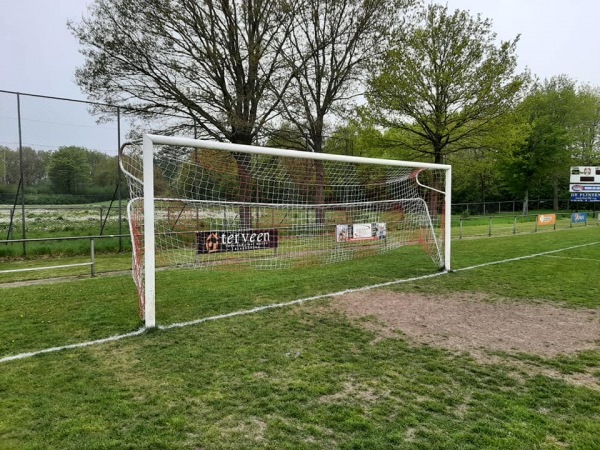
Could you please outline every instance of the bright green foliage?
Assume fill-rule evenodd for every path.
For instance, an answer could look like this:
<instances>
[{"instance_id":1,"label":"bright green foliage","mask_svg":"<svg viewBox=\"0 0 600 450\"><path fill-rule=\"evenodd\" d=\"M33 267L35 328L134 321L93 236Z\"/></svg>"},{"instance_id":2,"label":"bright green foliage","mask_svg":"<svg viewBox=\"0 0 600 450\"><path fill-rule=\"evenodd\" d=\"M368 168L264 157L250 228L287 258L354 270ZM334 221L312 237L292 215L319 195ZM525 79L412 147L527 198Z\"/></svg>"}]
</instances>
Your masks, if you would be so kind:
<instances>
[{"instance_id":1,"label":"bright green foliage","mask_svg":"<svg viewBox=\"0 0 600 450\"><path fill-rule=\"evenodd\" d=\"M52 154L48 168L48 175L55 190L58 193L74 194L83 192L90 181L91 170L85 149L71 146L72 147L62 147Z\"/></svg>"},{"instance_id":2,"label":"bright green foliage","mask_svg":"<svg viewBox=\"0 0 600 450\"><path fill-rule=\"evenodd\" d=\"M490 21L471 17L467 12L458 10L451 14L446 7L436 4L423 7L414 20L399 32L392 47L386 54L381 64L374 67L367 94L369 113L375 121L385 127L402 129L405 133L403 145L426 155L437 163L443 162L446 154L473 147L473 138L484 136L492 131L495 120L511 109L519 99L519 94L527 78L527 74L516 74L516 44L518 39L496 44Z\"/></svg>"},{"instance_id":3,"label":"bright green foliage","mask_svg":"<svg viewBox=\"0 0 600 450\"><path fill-rule=\"evenodd\" d=\"M574 81L566 77L562 76L554 78L535 88L519 107L516 112L516 121L521 123L522 128L525 132L523 141L510 149L503 164L507 184L514 194L524 196L524 213L526 213L529 193L534 186L542 184L553 188L556 201L560 182L567 184L569 166L573 164L571 150L574 146L584 123L581 108L589 100L579 95Z\"/></svg>"},{"instance_id":4,"label":"bright green foliage","mask_svg":"<svg viewBox=\"0 0 600 450\"><path fill-rule=\"evenodd\" d=\"M577 126L573 136L574 138L571 149L574 165L591 165L598 164L600 160L600 87L593 88L589 86L582 86L578 91L578 106L575 111L570 112L575 115Z\"/></svg>"}]
</instances>

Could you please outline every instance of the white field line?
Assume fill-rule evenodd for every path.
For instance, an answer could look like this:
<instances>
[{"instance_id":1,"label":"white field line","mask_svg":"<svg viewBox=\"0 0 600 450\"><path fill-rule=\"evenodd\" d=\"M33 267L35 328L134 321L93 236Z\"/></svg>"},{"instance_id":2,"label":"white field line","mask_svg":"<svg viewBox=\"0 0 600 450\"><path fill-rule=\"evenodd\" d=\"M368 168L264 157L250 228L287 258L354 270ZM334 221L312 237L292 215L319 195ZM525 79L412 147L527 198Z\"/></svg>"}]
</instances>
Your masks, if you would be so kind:
<instances>
[{"instance_id":1,"label":"white field line","mask_svg":"<svg viewBox=\"0 0 600 450\"><path fill-rule=\"evenodd\" d=\"M190 326L212 321L252 314L265 310L286 307L324 298L337 297L350 293L366 291L414 281L418 281L436 277L449 273L446 271L441 271L433 274L371 285L359 288L346 290L299 299L288 302L272 304L258 307L190 321L157 326L158 329L165 330ZM0 358L0 363L29 358L38 355L66 350L98 345L140 335L146 332L146 327L141 329L128 333L91 341L57 347L48 348L36 351L9 356ZM560 249L486 263L453 270L458 272L511 262L529 259L593 245L600 244L600 241L578 245Z\"/></svg>"},{"instance_id":2,"label":"white field line","mask_svg":"<svg viewBox=\"0 0 600 450\"><path fill-rule=\"evenodd\" d=\"M272 304L258 307L247 310L237 311L221 315L215 316L184 322L165 325L159 325L158 328L162 330L189 326L220 319L244 315L251 314L265 310L290 306L306 302L325 298L336 297L351 293L365 291L389 286L414 281L418 281L443 275L448 271L441 271L436 273L422 276L376 284L359 288L351 289L299 299L288 302Z\"/></svg>"},{"instance_id":3,"label":"white field line","mask_svg":"<svg viewBox=\"0 0 600 450\"><path fill-rule=\"evenodd\" d=\"M551 258L561 259L576 260L585 261L600 262L600 259L588 258L568 257L552 255L545 255L546 257Z\"/></svg>"},{"instance_id":4,"label":"white field line","mask_svg":"<svg viewBox=\"0 0 600 450\"><path fill-rule=\"evenodd\" d=\"M123 339L140 335L148 331L144 328L142 328L132 332L120 335L116 335L101 339L57 347L48 348L36 351L4 357L0 359L0 363L7 362L15 360L24 359L42 354L77 348L81 348L91 346L98 345Z\"/></svg>"},{"instance_id":5,"label":"white field line","mask_svg":"<svg viewBox=\"0 0 600 450\"><path fill-rule=\"evenodd\" d=\"M457 272L475 269L504 263L529 259L537 257L550 255L556 253L589 246L600 244L600 241L590 243L577 245L560 249L528 255L519 257L512 258L471 266L454 270L454 272Z\"/></svg>"}]
</instances>

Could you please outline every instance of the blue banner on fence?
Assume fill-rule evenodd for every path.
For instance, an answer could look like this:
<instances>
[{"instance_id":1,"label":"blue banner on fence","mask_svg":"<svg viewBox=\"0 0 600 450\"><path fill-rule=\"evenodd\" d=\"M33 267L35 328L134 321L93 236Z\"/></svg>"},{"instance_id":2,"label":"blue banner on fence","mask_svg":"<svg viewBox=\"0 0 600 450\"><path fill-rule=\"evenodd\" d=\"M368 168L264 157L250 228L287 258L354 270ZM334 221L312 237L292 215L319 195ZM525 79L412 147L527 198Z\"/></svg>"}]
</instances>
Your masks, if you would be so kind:
<instances>
[{"instance_id":1,"label":"blue banner on fence","mask_svg":"<svg viewBox=\"0 0 600 450\"><path fill-rule=\"evenodd\" d=\"M588 214L586 213L572 213L571 218L571 222L574 223L587 223Z\"/></svg>"},{"instance_id":2,"label":"blue banner on fence","mask_svg":"<svg viewBox=\"0 0 600 450\"><path fill-rule=\"evenodd\" d=\"M600 202L600 192L598 193L583 192L580 192L576 193L571 193L571 201L576 202Z\"/></svg>"}]
</instances>

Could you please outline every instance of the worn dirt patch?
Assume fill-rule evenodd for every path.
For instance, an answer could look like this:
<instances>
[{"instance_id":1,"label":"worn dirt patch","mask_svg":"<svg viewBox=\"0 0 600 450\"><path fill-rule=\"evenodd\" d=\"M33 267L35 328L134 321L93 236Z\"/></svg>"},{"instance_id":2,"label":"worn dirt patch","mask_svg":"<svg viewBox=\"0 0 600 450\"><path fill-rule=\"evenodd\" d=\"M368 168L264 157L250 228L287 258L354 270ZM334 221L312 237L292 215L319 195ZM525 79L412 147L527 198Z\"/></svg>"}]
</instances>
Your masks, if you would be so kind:
<instances>
[{"instance_id":1,"label":"worn dirt patch","mask_svg":"<svg viewBox=\"0 0 600 450\"><path fill-rule=\"evenodd\" d=\"M469 293L458 295L438 296L409 293L399 293L380 290L352 293L337 298L331 304L333 308L354 319L373 317L373 321L361 321L362 325L377 333L378 338L397 337L399 332L414 341L453 351L466 352L482 363L498 363L502 360L495 353L517 354L522 353L548 358L600 348L600 310L563 308L546 304L532 303L517 303L507 300L490 300L483 294ZM535 372L566 379L571 382L596 387L600 385L599 378L586 374L570 377L563 377L554 372L539 368ZM532 367L515 360L510 363L531 374Z\"/></svg>"}]
</instances>

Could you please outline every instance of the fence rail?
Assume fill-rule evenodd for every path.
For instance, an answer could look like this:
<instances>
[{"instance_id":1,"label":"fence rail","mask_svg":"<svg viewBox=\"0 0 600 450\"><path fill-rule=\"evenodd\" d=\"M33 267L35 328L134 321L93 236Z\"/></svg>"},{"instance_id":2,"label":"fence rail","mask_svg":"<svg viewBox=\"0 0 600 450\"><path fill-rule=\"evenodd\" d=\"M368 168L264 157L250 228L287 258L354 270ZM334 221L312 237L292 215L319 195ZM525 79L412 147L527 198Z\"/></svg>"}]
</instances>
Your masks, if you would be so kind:
<instances>
[{"instance_id":1,"label":"fence rail","mask_svg":"<svg viewBox=\"0 0 600 450\"><path fill-rule=\"evenodd\" d=\"M589 226L600 226L600 213L594 212L590 212L584 222L574 222L572 218L572 213L556 213L556 221L550 225L540 225L538 219L539 215L531 215L527 216L515 215L505 215L462 217L453 219L453 238L458 239L478 237L486 237L521 234L542 232L575 228Z\"/></svg>"},{"instance_id":2,"label":"fence rail","mask_svg":"<svg viewBox=\"0 0 600 450\"><path fill-rule=\"evenodd\" d=\"M519 214L523 208L523 200L509 200L507 201L473 202L471 203L454 203L452 206L452 214L469 215L510 214ZM596 203L590 203L584 204L576 202L572 202L568 199L559 199L559 211L584 210L595 212L600 209ZM554 209L554 199L536 199L529 201L529 210L533 211L546 210L550 211Z\"/></svg>"},{"instance_id":3,"label":"fence rail","mask_svg":"<svg viewBox=\"0 0 600 450\"><path fill-rule=\"evenodd\" d=\"M101 237L89 237L83 238L72 237L68 238L55 238L33 239L25 240L28 241L49 241L53 240L58 241L72 239L90 239L90 262L57 265L36 267L16 269L0 270L0 274L20 273L24 272L48 270L64 269L69 268L86 266L90 266L90 276L94 278L96 274L95 261L95 243L94 239L103 238ZM16 241L0 241L0 243L14 242Z\"/></svg>"}]
</instances>

